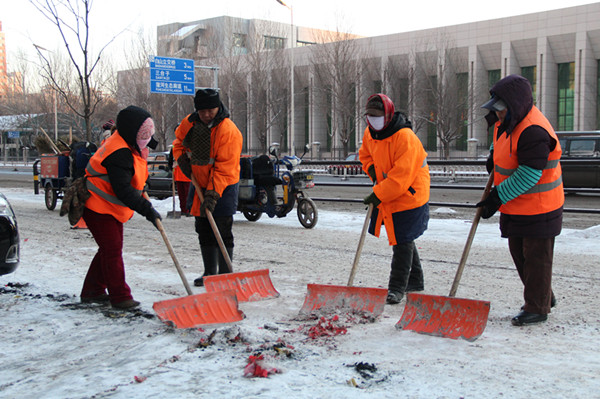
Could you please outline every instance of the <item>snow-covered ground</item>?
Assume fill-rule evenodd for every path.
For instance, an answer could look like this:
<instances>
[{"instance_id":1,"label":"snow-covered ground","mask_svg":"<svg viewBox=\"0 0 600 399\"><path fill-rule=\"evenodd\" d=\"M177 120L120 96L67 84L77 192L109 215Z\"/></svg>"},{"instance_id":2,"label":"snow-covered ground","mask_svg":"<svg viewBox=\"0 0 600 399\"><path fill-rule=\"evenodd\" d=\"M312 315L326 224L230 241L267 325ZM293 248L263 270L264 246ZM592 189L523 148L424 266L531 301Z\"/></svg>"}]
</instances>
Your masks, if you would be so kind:
<instances>
[{"instance_id":1,"label":"snow-covered ground","mask_svg":"<svg viewBox=\"0 0 600 399\"><path fill-rule=\"evenodd\" d=\"M27 189L2 189L17 213L21 237L21 264L15 273L0 277L0 398L332 398L544 398L555 397L586 398L600 397L600 327L598 266L600 225L584 230L566 230L557 238L553 287L559 301L546 323L527 327L513 327L509 322L522 304L522 288L504 240L500 238L496 218L480 223L456 297L491 301L491 308L485 333L473 342L424 335L395 328L405 305L386 305L382 316L373 323L359 324L343 315L326 323L298 318L309 283L345 285L348 279L365 214L320 209L318 225L312 230L303 229L293 212L283 219L262 219L252 224L237 214L234 226L236 245L233 263L236 272L267 268L281 297L239 305L246 317L242 322L176 330L167 326L154 317L153 302L187 295L159 232L139 214L125 225L124 256L128 282L143 311L135 313L117 312L98 305L80 306L78 296L86 270L97 248L88 230L70 230L67 219L45 209L42 195L35 196ZM425 272L427 294L448 295L470 226L470 220L447 219L448 209L433 209L429 230L417 241ZM201 275L202 264L192 218L166 219L172 201L152 201L162 214L165 229L189 281ZM367 236L354 284L361 287L386 287L392 251L385 238ZM263 367L270 372L267 378L243 376L250 357L263 355ZM314 339L308 335L311 328L320 332ZM205 289L193 287L195 294Z\"/></svg>"}]
</instances>

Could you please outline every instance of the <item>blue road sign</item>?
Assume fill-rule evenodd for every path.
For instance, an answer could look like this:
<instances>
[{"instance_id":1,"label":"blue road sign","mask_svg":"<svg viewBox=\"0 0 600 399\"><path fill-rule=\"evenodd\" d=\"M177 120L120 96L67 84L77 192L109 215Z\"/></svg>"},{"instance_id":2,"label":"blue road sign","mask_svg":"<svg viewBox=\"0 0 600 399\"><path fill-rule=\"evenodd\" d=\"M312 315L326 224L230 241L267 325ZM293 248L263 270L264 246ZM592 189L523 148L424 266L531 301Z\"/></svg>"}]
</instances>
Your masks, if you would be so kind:
<instances>
[{"instance_id":1,"label":"blue road sign","mask_svg":"<svg viewBox=\"0 0 600 399\"><path fill-rule=\"evenodd\" d=\"M7 131L7 138L12 139L14 138L17 139L20 137L20 132L18 131Z\"/></svg>"},{"instance_id":2,"label":"blue road sign","mask_svg":"<svg viewBox=\"0 0 600 399\"><path fill-rule=\"evenodd\" d=\"M171 58L167 57L150 56L149 62L150 64L150 89L151 93L173 94L194 95L195 91L194 60L190 59Z\"/></svg>"}]
</instances>

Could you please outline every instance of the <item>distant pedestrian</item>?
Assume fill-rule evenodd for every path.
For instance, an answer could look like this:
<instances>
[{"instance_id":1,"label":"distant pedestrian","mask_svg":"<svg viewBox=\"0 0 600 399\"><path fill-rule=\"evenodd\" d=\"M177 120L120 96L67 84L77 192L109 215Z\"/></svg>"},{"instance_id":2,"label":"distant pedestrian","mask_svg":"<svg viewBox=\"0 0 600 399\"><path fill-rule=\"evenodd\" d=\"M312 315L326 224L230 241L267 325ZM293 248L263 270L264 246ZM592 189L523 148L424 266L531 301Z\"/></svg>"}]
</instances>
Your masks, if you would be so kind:
<instances>
[{"instance_id":1,"label":"distant pedestrian","mask_svg":"<svg viewBox=\"0 0 600 399\"><path fill-rule=\"evenodd\" d=\"M532 89L528 79L518 75L509 75L495 84L490 91L491 99L481 107L490 111L486 118L490 126L494 126L493 140L488 171L494 174L494 187L485 200L476 205L482 208L482 218L487 219L500 209L500 228L502 237L507 237L510 252L524 287L524 304L518 314L512 318L512 325L519 326L546 321L548 314L556 302L551 285L555 237L561 233L564 198L560 160L562 152L559 141L551 124L533 103Z\"/></svg>"},{"instance_id":2,"label":"distant pedestrian","mask_svg":"<svg viewBox=\"0 0 600 399\"><path fill-rule=\"evenodd\" d=\"M373 204L374 208L369 229L370 233L379 237L381 226L385 225L389 243L394 247L388 286L387 304L399 304L406 292L424 290L424 277L418 252L414 240L423 234L427 228L429 216L430 175L426 160L427 155L421 142L413 131L411 122L401 112L396 112L393 102L384 94L375 94L369 97L366 107L366 118L368 126L365 130L359 156L363 169L371 178L375 184L371 193L364 200L364 204Z\"/></svg>"}]
</instances>

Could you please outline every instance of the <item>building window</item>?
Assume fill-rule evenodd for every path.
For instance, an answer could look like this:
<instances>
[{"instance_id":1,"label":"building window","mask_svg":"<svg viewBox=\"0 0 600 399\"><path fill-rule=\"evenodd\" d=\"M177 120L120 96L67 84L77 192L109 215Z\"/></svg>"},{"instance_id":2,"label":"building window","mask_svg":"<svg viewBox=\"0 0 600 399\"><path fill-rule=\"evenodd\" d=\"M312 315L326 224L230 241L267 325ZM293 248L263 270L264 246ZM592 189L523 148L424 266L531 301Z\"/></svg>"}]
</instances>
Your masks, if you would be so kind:
<instances>
[{"instance_id":1,"label":"building window","mask_svg":"<svg viewBox=\"0 0 600 399\"><path fill-rule=\"evenodd\" d=\"M309 46L317 43L311 42L301 41L297 41L296 44L297 47L300 47Z\"/></svg>"},{"instance_id":2,"label":"building window","mask_svg":"<svg viewBox=\"0 0 600 399\"><path fill-rule=\"evenodd\" d=\"M269 50L282 49L284 48L284 40L283 38L268 36L264 36L264 48Z\"/></svg>"},{"instance_id":3,"label":"building window","mask_svg":"<svg viewBox=\"0 0 600 399\"><path fill-rule=\"evenodd\" d=\"M558 122L557 127L559 131L573 130L574 126L574 63L562 63L558 65Z\"/></svg>"},{"instance_id":4,"label":"building window","mask_svg":"<svg viewBox=\"0 0 600 399\"><path fill-rule=\"evenodd\" d=\"M536 102L536 89L537 71L536 66L531 66L527 67L522 67L521 70L521 75L527 79L530 83L532 88L532 93L534 104L535 106Z\"/></svg>"},{"instance_id":5,"label":"building window","mask_svg":"<svg viewBox=\"0 0 600 399\"><path fill-rule=\"evenodd\" d=\"M234 54L239 55L243 54L247 54L247 46L246 42L248 37L244 34L236 33L233 34L232 45L234 50Z\"/></svg>"}]
</instances>

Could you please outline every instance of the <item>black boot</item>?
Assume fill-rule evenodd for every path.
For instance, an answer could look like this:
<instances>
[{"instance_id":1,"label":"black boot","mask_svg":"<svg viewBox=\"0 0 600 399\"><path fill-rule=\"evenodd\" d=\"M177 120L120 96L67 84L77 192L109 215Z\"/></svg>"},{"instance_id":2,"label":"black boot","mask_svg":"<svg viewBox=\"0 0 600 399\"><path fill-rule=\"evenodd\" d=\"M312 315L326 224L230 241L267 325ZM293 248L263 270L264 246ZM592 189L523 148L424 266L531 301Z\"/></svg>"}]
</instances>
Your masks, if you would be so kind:
<instances>
[{"instance_id":1,"label":"black boot","mask_svg":"<svg viewBox=\"0 0 600 399\"><path fill-rule=\"evenodd\" d=\"M393 246L393 253L388 288L388 296L386 302L389 304L395 304L399 303L405 294L409 279L413 259L414 245L412 241L408 243L400 243Z\"/></svg>"},{"instance_id":2,"label":"black boot","mask_svg":"<svg viewBox=\"0 0 600 399\"><path fill-rule=\"evenodd\" d=\"M230 272L229 267L220 249L219 250L218 267L219 271L218 269L219 274L231 273ZM232 260L233 258L233 247L226 247L226 251L229 255L229 259Z\"/></svg>"},{"instance_id":3,"label":"black boot","mask_svg":"<svg viewBox=\"0 0 600 399\"><path fill-rule=\"evenodd\" d=\"M217 274L218 260L218 256L219 248L211 246L200 246L204 267L204 275L194 280L194 286L204 286L203 277Z\"/></svg>"}]
</instances>

